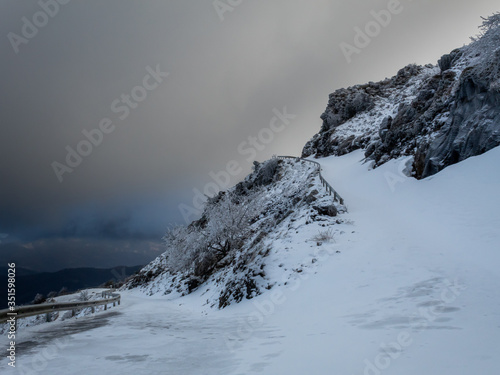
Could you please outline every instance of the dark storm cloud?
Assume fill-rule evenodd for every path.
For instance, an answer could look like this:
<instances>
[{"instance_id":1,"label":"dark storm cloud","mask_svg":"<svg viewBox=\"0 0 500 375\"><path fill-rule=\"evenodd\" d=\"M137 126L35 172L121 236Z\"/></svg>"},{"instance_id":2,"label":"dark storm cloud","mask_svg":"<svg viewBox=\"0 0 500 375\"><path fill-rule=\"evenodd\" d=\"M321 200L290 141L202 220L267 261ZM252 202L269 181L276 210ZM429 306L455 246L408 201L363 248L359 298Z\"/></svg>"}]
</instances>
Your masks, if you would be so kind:
<instances>
[{"instance_id":1,"label":"dark storm cloud","mask_svg":"<svg viewBox=\"0 0 500 375\"><path fill-rule=\"evenodd\" d=\"M261 161L275 154L299 154L302 146L320 127L319 116L325 107L329 93L339 87L386 78L408 63L435 63L440 55L467 42L480 22L479 16L495 12L496 2L491 0L465 1L400 0L404 11L394 16L389 25L348 65L339 47L342 42L353 43L355 27L362 27L372 19L371 11L386 9L389 1L289 1L246 1L219 16L212 1L170 1L74 0L60 6L56 14L15 52L7 34L22 35L23 17L31 21L41 8L37 1L0 2L0 109L2 132L1 139L0 232L23 241L34 241L46 238L87 238L107 240L105 248L110 248L117 239L143 240L160 237L169 223L182 220L177 209L178 203L190 203L193 195L192 188L202 188L210 179L209 172L223 170L228 160L239 160L243 172L232 181L243 177L251 165L237 150L239 144L269 125L274 109L286 108L298 117L255 157ZM103 133L102 141L59 181L52 167L54 161L65 165L69 147L74 150L87 139L83 132L98 129L103 118L111 120L114 131ZM147 95L123 118L124 111L113 111L113 102L124 106L123 95ZM169 73L155 89L149 89L154 80L145 80L150 71L147 67ZM83 246L80 241L67 241L73 255Z\"/></svg>"}]
</instances>

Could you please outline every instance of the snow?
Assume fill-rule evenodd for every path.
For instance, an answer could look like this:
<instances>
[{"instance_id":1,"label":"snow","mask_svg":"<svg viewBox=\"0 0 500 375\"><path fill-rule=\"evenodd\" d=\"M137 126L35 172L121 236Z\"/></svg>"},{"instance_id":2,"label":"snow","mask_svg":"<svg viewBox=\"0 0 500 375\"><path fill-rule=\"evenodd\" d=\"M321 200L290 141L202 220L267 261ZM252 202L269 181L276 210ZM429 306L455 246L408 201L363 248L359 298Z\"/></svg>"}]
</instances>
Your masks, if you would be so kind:
<instances>
[{"instance_id":1,"label":"snow","mask_svg":"<svg viewBox=\"0 0 500 375\"><path fill-rule=\"evenodd\" d=\"M334 202L333 196L328 194L319 177L317 164L294 160L281 160L279 171L273 182L263 188L251 199L253 216L258 215L256 220L249 229L253 232L250 236L241 236L245 241L243 246L228 255L223 262L226 266L220 267L203 282L196 292L195 302L209 310L220 305L221 298L225 304L236 303L235 292L241 291L240 300L249 294L248 285L254 297L277 285L279 286L296 278L299 273L301 277L316 271L318 258L329 251L329 246L332 241L315 239L321 234L335 236L346 227L342 214L334 218L319 214L315 207L328 207L334 205L339 213L343 213L346 207ZM188 264L192 262L192 256L186 256L193 248L196 252L208 236L197 231L191 231L186 237L181 229L182 246L175 246L175 240L179 235L174 236L173 247L171 241L166 245L167 251L141 270L139 289L146 295L166 295L168 299L174 300L188 293L186 279L194 273L190 266L187 271L175 266L180 263ZM210 222L215 222L214 227L222 229L221 223L225 222L234 229L233 221L220 202L206 216ZM144 281L143 276L150 272L155 276ZM132 280L121 289L137 284ZM307 198L315 198L311 203L306 203ZM230 189L227 193L231 194L234 190ZM233 213L239 214L236 208ZM265 193L265 199L260 195ZM185 263L182 258L189 260Z\"/></svg>"},{"instance_id":2,"label":"snow","mask_svg":"<svg viewBox=\"0 0 500 375\"><path fill-rule=\"evenodd\" d=\"M347 139L353 135L357 138L360 137L370 137L374 140L378 138L378 133L381 124L384 119L390 116L393 118L397 115L399 108L402 104L410 104L417 96L424 82L434 75L438 74L440 71L438 67L424 66L419 74L411 78L403 88L388 88L387 97L379 96L374 96L375 101L374 106L370 111L364 111L358 114L337 127L331 136L332 140L336 138Z\"/></svg>"},{"instance_id":3,"label":"snow","mask_svg":"<svg viewBox=\"0 0 500 375\"><path fill-rule=\"evenodd\" d=\"M450 167L432 177L419 181L404 176L405 159L393 160L374 170L362 162L362 150L344 156L320 159L324 176L346 201L350 213L342 215L345 221L333 242L323 244L315 255L317 261L309 271L294 272L294 277L251 300L246 300L221 311L203 307L198 292L172 301L160 296L148 297L136 290L122 292L122 305L89 317L25 328L19 332L17 366L24 366L25 371L15 371L9 367L5 358L0 362L2 374L15 373L87 374L92 373L123 374L298 374L443 375L500 374L500 296L497 289L499 284L500 202L498 195L500 184L500 147ZM305 226L297 229L289 247L302 255L315 251L308 239L312 233L301 234ZM298 257L293 250L282 257L285 264L287 256ZM279 279L278 267L270 274ZM6 346L6 337L2 336L2 347ZM286 235L275 240L285 242Z\"/></svg>"}]
</instances>

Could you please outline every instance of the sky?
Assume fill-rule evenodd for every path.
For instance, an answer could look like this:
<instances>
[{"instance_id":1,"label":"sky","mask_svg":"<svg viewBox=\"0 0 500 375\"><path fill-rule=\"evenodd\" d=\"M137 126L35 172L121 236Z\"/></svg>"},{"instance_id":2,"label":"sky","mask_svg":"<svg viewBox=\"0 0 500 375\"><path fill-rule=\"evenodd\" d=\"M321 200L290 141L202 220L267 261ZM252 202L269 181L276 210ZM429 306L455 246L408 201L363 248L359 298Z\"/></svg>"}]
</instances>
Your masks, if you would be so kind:
<instances>
[{"instance_id":1,"label":"sky","mask_svg":"<svg viewBox=\"0 0 500 375\"><path fill-rule=\"evenodd\" d=\"M196 219L201 195L238 183L251 169L253 160L263 161L276 154L299 155L305 143L319 130L329 94L339 88L388 78L409 63L435 64L442 55L469 42L469 37L477 34L481 18L499 10L497 1L431 0L329 0L218 0L214 1L118 0L48 0L15 2L0 0L0 129L0 262L17 261L17 266L46 271L85 266L102 267L145 264L163 251L161 237L170 226Z\"/></svg>"}]
</instances>

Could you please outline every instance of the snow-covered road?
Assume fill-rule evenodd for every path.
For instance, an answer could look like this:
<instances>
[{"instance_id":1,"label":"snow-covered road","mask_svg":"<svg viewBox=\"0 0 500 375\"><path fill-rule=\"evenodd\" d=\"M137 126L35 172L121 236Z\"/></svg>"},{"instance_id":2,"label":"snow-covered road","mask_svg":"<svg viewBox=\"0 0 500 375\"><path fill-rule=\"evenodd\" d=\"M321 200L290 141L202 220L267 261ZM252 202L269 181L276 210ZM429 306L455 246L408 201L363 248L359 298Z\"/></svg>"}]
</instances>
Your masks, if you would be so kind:
<instances>
[{"instance_id":1,"label":"snow-covered road","mask_svg":"<svg viewBox=\"0 0 500 375\"><path fill-rule=\"evenodd\" d=\"M46 373L57 374L87 374L92 373L107 374L166 374L210 374L233 373L238 363L226 342L225 333L235 331L237 327L237 321L224 317L208 316L192 312L173 303L148 297L132 292L124 292L122 299L122 306L87 317L26 328L18 334L17 373L26 374ZM6 361L2 361L1 367L9 369Z\"/></svg>"},{"instance_id":2,"label":"snow-covered road","mask_svg":"<svg viewBox=\"0 0 500 375\"><path fill-rule=\"evenodd\" d=\"M402 375L468 375L475 373L496 375L500 373L500 275L497 270L500 263L500 200L497 195L500 190L500 147L488 153L451 167L430 179L417 181L401 176L402 162L393 161L369 173L367 165L361 165L362 152L320 160L324 176L345 199L353 225L343 225L343 232L331 246L341 253L320 260L316 275L299 276L287 286L277 287L251 301L246 301L221 311L207 311L198 293L174 301L144 296L136 292L123 292L121 306L97 317L30 328L20 333L19 342L32 341L38 336L41 342L18 354L17 364L32 371L17 373L68 374L229 374ZM2 373L13 373L4 359L0 364ZM85 329L66 330L87 320Z\"/></svg>"}]
</instances>

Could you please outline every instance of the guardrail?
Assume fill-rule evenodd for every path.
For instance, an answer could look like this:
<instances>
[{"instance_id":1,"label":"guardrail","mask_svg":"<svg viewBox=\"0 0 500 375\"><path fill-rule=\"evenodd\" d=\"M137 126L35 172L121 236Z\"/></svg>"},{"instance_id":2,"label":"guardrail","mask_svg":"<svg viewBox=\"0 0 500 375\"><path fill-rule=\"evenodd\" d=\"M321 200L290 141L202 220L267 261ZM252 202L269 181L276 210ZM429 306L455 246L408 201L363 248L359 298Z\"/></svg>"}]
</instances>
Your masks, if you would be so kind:
<instances>
[{"instance_id":1,"label":"guardrail","mask_svg":"<svg viewBox=\"0 0 500 375\"><path fill-rule=\"evenodd\" d=\"M71 302L50 303L33 305L17 306L13 309L8 309L0 310L0 323L4 323L8 321L13 317L17 323L17 319L38 315L46 314L46 319L48 323L50 320L50 313L58 311L72 311L72 316L76 315L76 310L82 308L91 307L94 314L96 306L104 305L106 311L109 304L116 306L116 304L120 305L121 298L120 294L109 291L105 291L101 293L103 299L93 301Z\"/></svg>"},{"instance_id":2,"label":"guardrail","mask_svg":"<svg viewBox=\"0 0 500 375\"><path fill-rule=\"evenodd\" d=\"M273 156L274 158L283 159L281 160L288 159L301 160L307 162L315 164L318 168L320 179L323 185L326 189L329 194L334 196L334 201L338 201L341 205L345 204L343 199L323 177L321 173L322 168L320 163L311 160L298 157L288 156Z\"/></svg>"}]
</instances>

